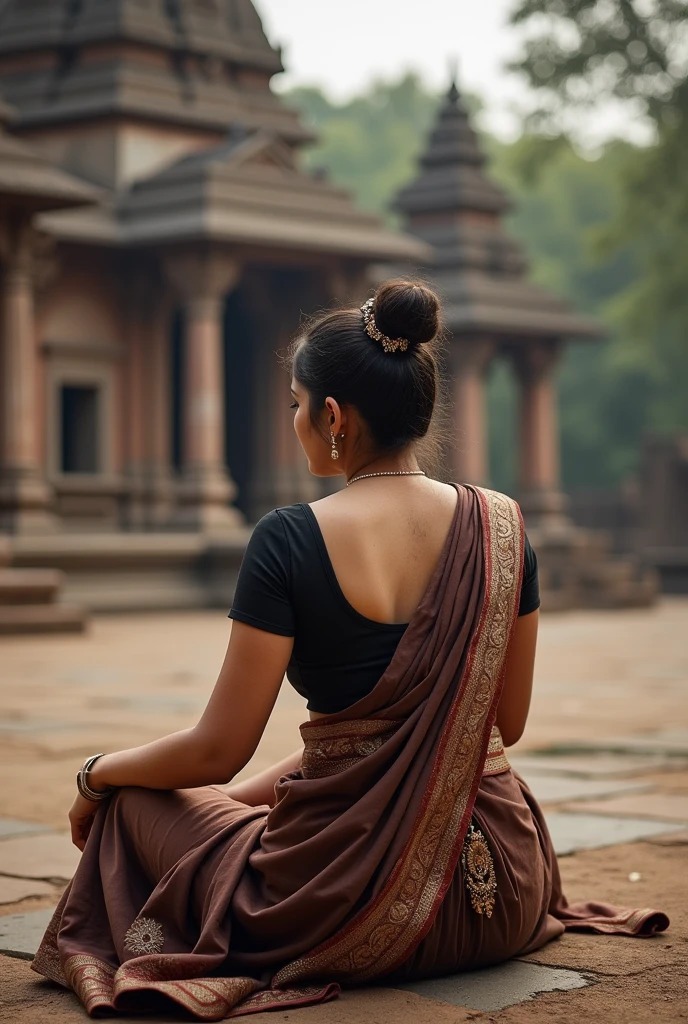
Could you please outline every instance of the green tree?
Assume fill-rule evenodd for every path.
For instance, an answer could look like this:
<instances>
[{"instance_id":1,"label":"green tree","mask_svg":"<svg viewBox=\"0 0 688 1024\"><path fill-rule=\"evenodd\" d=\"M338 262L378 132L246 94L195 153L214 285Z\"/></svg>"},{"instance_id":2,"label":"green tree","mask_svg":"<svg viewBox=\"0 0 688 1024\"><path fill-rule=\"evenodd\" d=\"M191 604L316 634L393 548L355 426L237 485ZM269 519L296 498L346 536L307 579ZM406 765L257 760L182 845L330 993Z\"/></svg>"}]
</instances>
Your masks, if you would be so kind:
<instances>
[{"instance_id":1,"label":"green tree","mask_svg":"<svg viewBox=\"0 0 688 1024\"><path fill-rule=\"evenodd\" d=\"M319 142L307 151L305 159L308 166L327 170L335 182L351 190L363 207L391 219L389 205L391 198L410 178L436 108L437 97L424 87L417 75L409 72L396 82L377 81L364 93L342 104L332 103L317 87L300 87L287 93L285 99L299 111L304 119L319 135Z\"/></svg>"},{"instance_id":2,"label":"green tree","mask_svg":"<svg viewBox=\"0 0 688 1024\"><path fill-rule=\"evenodd\" d=\"M637 106L658 126L676 127L684 122L688 111L687 63L688 43L687 0L518 0L512 14L512 22L528 28L523 57L512 66L526 75L531 85L542 94L541 118L556 124L563 109L596 106L601 98L613 97Z\"/></svg>"},{"instance_id":3,"label":"green tree","mask_svg":"<svg viewBox=\"0 0 688 1024\"><path fill-rule=\"evenodd\" d=\"M614 370L639 383L629 391L628 406L642 391L645 428L657 431L688 429L688 292L685 283L688 278L688 191L684 180L688 154L688 2L677 0L520 0L513 14L513 22L527 25L529 32L522 59L514 66L524 73L543 101L536 118L551 131L566 117L608 97L628 103L652 124L656 138L652 146L627 151L618 176L619 200L614 204L616 213L596 236L597 255L601 261L623 252L631 253L636 273L610 298L605 311L609 322L623 335L623 343L614 349Z\"/></svg>"}]
</instances>

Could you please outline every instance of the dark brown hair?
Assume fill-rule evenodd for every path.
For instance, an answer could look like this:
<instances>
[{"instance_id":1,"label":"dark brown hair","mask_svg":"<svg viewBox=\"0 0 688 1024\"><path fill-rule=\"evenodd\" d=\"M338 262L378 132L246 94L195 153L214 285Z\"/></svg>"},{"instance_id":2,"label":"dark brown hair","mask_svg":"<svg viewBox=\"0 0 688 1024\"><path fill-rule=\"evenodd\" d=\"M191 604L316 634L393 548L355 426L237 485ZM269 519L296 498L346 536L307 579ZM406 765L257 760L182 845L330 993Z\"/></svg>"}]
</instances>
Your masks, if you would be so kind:
<instances>
[{"instance_id":1,"label":"dark brown hair","mask_svg":"<svg viewBox=\"0 0 688 1024\"><path fill-rule=\"evenodd\" d=\"M413 442L426 441L418 447L418 458L426 463L426 470L436 475L439 465L440 437L428 434L435 419L442 390L438 362L441 328L439 299L433 290L420 281L393 280L381 285L374 297L373 314L377 328L390 339L408 339L407 351L385 352L381 343L367 335L361 309L343 309L326 313L311 321L291 345L286 363L293 376L308 393L311 423L324 437L322 413L326 396L332 396L340 405L354 405L367 426L373 447L381 454L392 453Z\"/></svg>"}]
</instances>

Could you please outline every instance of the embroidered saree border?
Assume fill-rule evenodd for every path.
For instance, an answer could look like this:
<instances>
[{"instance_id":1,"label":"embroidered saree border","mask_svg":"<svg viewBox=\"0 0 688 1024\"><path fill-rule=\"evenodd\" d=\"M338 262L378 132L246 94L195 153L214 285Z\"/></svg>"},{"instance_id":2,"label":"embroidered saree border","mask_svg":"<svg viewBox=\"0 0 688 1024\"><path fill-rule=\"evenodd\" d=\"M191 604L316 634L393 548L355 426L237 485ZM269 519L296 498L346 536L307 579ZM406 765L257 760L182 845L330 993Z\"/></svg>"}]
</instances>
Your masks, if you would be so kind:
<instances>
[{"instance_id":1,"label":"embroidered saree border","mask_svg":"<svg viewBox=\"0 0 688 1024\"><path fill-rule=\"evenodd\" d=\"M265 988L263 983L248 977L220 977L174 978L176 957L167 955L162 962L160 956L141 957L127 962L116 970L97 956L78 954L67 959L64 968L67 983L74 991L91 1017L102 1009L117 1010L119 997L127 993L145 990L157 992L169 998L200 1020L213 1021L246 1014L323 1002L339 995L339 986L333 983L309 986L300 986L298 990L283 989L278 991Z\"/></svg>"},{"instance_id":2,"label":"embroidered saree border","mask_svg":"<svg viewBox=\"0 0 688 1024\"><path fill-rule=\"evenodd\" d=\"M470 646L466 668L451 709L416 823L397 865L378 897L332 938L275 973L272 987L287 985L314 977L338 977L349 983L360 983L388 973L408 956L431 926L458 862L486 758L503 677L506 652L517 613L523 558L523 526L518 504L500 493L473 488L480 502L484 545L485 591L481 617Z\"/></svg>"},{"instance_id":3,"label":"embroidered saree border","mask_svg":"<svg viewBox=\"0 0 688 1024\"><path fill-rule=\"evenodd\" d=\"M304 778L310 779L332 776L354 766L364 758L379 749L394 733L402 725L401 721L381 719L365 719L360 721L345 721L329 726L320 726L314 722L314 728L307 730L304 723L301 728L304 745L301 768Z\"/></svg>"}]
</instances>

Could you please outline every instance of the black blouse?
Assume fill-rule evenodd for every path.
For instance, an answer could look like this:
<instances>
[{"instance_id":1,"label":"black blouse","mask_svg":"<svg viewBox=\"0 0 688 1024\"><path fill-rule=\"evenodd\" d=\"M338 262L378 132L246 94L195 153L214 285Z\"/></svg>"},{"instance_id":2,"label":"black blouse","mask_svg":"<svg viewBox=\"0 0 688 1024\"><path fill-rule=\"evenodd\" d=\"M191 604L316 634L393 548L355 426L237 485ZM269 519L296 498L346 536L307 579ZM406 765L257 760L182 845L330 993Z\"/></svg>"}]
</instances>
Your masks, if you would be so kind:
<instances>
[{"instance_id":1,"label":"black blouse","mask_svg":"<svg viewBox=\"0 0 688 1024\"><path fill-rule=\"evenodd\" d=\"M287 668L287 677L296 690L308 700L307 709L322 713L334 713L351 705L371 691L387 666L408 623L382 623L360 614L346 599L339 585L315 514L308 503L298 503L268 512L255 526L243 556L229 617L270 632L295 638L292 655ZM528 614L540 606L537 563L535 554L526 537L524 557L524 574L518 615Z\"/></svg>"}]
</instances>

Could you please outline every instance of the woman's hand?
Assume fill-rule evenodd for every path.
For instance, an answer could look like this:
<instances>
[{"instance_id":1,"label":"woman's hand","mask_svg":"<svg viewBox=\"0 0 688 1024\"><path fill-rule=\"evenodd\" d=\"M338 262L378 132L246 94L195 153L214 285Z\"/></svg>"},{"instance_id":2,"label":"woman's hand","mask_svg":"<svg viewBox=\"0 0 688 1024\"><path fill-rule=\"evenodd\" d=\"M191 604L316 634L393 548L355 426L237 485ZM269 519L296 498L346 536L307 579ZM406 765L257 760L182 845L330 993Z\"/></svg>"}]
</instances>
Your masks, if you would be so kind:
<instances>
[{"instance_id":1,"label":"woman's hand","mask_svg":"<svg viewBox=\"0 0 688 1024\"><path fill-rule=\"evenodd\" d=\"M72 841L77 848L83 852L99 803L84 798L81 794L77 793L73 804L69 812L69 817Z\"/></svg>"}]
</instances>

